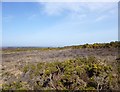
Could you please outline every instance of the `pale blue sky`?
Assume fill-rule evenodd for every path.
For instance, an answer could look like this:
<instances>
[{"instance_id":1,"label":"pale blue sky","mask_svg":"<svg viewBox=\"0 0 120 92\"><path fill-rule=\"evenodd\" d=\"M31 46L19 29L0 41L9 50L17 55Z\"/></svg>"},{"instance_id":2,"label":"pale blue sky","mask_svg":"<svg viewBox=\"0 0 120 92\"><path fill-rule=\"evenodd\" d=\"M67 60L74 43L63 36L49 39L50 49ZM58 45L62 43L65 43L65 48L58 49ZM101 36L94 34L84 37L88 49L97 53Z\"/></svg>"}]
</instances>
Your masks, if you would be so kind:
<instances>
[{"instance_id":1,"label":"pale blue sky","mask_svg":"<svg viewBox=\"0 0 120 92\"><path fill-rule=\"evenodd\" d=\"M8 3L4 3L2 4L3 34L3 46L53 46L57 46L76 45L88 43L99 43L104 42L117 41L118 39L118 6L117 2L115 3L39 3L32 3L34 2L28 3L29 2L25 3L26 2L20 3L21 2L15 3L10 2Z\"/></svg>"}]
</instances>

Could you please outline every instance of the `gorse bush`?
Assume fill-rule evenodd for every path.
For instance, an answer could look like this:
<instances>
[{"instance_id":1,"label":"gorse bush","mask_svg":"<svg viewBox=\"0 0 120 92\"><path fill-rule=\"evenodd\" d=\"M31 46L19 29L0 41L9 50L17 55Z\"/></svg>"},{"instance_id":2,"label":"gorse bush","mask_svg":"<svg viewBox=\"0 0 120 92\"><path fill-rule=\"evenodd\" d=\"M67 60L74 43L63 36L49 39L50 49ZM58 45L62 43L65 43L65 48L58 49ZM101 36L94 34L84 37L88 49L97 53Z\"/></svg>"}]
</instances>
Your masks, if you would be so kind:
<instances>
[{"instance_id":1,"label":"gorse bush","mask_svg":"<svg viewBox=\"0 0 120 92\"><path fill-rule=\"evenodd\" d=\"M114 41L116 42L104 43L97 43L91 44L87 44L76 46L69 46L72 47L73 49L86 48L97 48L95 49L100 48L116 48L120 47L120 41Z\"/></svg>"},{"instance_id":2,"label":"gorse bush","mask_svg":"<svg viewBox=\"0 0 120 92\"><path fill-rule=\"evenodd\" d=\"M51 50L62 50L68 48L76 49L87 48L92 48L96 49L101 48L119 48L120 46L120 41L114 41L116 42L105 43L101 43L87 44L75 46L69 46L54 48L49 48L51 47L43 48L31 48L33 47L25 48L26 47L20 48L11 49L13 48L6 49L4 47L2 53L15 52L20 52L27 51L40 50L44 51Z\"/></svg>"},{"instance_id":3,"label":"gorse bush","mask_svg":"<svg viewBox=\"0 0 120 92\"><path fill-rule=\"evenodd\" d=\"M24 88L24 83L29 86L27 86L26 89L40 89L44 90L53 89L64 90L62 89L69 90L103 90L112 90L113 88L113 81L116 81L114 80L113 71L113 66L111 66L104 62L102 64L98 62L103 62L103 61L94 57L90 57L86 58L78 58L70 60L67 60L63 62L52 62L48 63L42 62L35 64L29 64L24 66L23 69L23 73L24 77L21 76L19 80L22 82L17 81L15 84L14 82L12 83L3 85L3 89L20 89ZM115 86L118 84L114 85Z\"/></svg>"}]
</instances>

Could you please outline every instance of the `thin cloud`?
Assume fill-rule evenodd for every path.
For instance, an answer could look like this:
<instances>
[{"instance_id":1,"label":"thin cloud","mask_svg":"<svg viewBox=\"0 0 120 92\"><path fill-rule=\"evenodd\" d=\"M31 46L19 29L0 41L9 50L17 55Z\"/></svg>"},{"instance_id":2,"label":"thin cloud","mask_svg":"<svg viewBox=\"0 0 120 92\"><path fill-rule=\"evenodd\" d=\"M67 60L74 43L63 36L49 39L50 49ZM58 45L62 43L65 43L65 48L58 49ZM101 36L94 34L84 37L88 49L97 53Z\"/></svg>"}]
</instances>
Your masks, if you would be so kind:
<instances>
[{"instance_id":1,"label":"thin cloud","mask_svg":"<svg viewBox=\"0 0 120 92\"><path fill-rule=\"evenodd\" d=\"M71 3L65 3L67 2L63 3L59 3L53 2L54 3L50 2L46 2L48 3L39 3L44 7L42 9L45 14L50 15L59 15L63 13L65 11L69 11L69 13L80 13L78 14L82 13L91 12L96 12L94 13L99 12L100 12L100 13L105 11L110 10L116 6L116 3L97 3L99 2L95 3L90 3L92 2L88 3L82 3L84 2L78 3L73 3L75 2Z\"/></svg>"},{"instance_id":2,"label":"thin cloud","mask_svg":"<svg viewBox=\"0 0 120 92\"><path fill-rule=\"evenodd\" d=\"M97 20L94 21L98 22L106 19L107 18L109 17L106 15L102 15L104 16L101 16L95 19Z\"/></svg>"},{"instance_id":3,"label":"thin cloud","mask_svg":"<svg viewBox=\"0 0 120 92\"><path fill-rule=\"evenodd\" d=\"M100 3L98 2L78 2L80 3L72 2L47 2L45 3L40 3L40 4L42 7L42 13L46 15L47 16L58 16L63 15L68 18L71 19L76 19L74 20L79 19L77 20L86 19L84 18L89 17L90 14L92 14L97 17L93 19L96 21L100 21L110 16L116 11L117 7L117 3L105 2ZM107 14L107 13L111 15L105 15ZM111 14L110 13L111 11Z\"/></svg>"},{"instance_id":4,"label":"thin cloud","mask_svg":"<svg viewBox=\"0 0 120 92\"><path fill-rule=\"evenodd\" d=\"M43 11L45 14L53 16L54 15L60 15L66 11L68 11L72 13L78 13L80 11L80 7L79 4L75 3L39 3L43 6L42 10L43 8Z\"/></svg>"}]
</instances>

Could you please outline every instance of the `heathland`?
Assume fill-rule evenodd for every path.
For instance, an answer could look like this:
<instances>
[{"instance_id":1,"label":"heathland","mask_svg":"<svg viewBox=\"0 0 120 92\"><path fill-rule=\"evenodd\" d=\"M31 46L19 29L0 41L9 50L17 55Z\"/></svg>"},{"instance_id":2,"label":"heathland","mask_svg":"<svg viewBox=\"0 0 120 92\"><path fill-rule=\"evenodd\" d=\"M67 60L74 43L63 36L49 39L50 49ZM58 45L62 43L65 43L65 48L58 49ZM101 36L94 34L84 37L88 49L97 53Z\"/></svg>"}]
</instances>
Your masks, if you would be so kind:
<instances>
[{"instance_id":1,"label":"heathland","mask_svg":"<svg viewBox=\"0 0 120 92\"><path fill-rule=\"evenodd\" d=\"M0 81L3 91L6 90L58 90L110 90L108 91L116 90L120 90L120 80L119 76L120 70L120 56L119 52L120 42L116 41L116 42L105 43L101 43L87 44L75 46L70 46L53 48L47 47L49 48L27 47L21 47L11 48L13 47L6 48L2 48L2 68L0 74L2 76Z\"/></svg>"}]
</instances>

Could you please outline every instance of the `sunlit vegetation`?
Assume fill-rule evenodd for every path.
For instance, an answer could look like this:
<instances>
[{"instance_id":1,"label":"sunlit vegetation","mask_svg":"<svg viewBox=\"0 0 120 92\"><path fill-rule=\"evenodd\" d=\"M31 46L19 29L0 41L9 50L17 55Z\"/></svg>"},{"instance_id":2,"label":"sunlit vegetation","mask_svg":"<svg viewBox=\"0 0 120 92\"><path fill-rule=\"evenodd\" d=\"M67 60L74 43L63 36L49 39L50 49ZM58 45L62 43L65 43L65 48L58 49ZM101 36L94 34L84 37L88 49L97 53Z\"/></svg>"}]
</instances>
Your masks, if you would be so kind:
<instances>
[{"instance_id":1,"label":"sunlit vegetation","mask_svg":"<svg viewBox=\"0 0 120 92\"><path fill-rule=\"evenodd\" d=\"M114 41L116 42L104 43L97 43L91 44L87 44L76 46L70 46L75 49L78 48L91 48L95 49L100 48L116 48L120 47L120 42L118 41Z\"/></svg>"},{"instance_id":2,"label":"sunlit vegetation","mask_svg":"<svg viewBox=\"0 0 120 92\"><path fill-rule=\"evenodd\" d=\"M90 57L86 58L79 57L79 58L67 60L63 62L50 62L48 63L44 62L40 62L40 63L24 65L23 69L22 69L24 77L22 75L18 81L14 81L8 84L4 84L3 87L4 90L12 89L12 90L16 89L21 90L19 89L30 90L54 90L52 89L57 90L110 90L114 89L118 87L118 80L115 78L119 76L114 76L114 67L105 62L105 60L98 59L94 57ZM103 62L105 63L100 63Z\"/></svg>"},{"instance_id":3,"label":"sunlit vegetation","mask_svg":"<svg viewBox=\"0 0 120 92\"><path fill-rule=\"evenodd\" d=\"M54 48L49 48L51 47L45 48L40 48L38 47L34 48L30 47L26 48L3 48L3 59L7 58L4 63L6 64L2 69L3 72L1 74L3 78L4 81L2 87L3 91L6 90L57 90L55 91L62 90L66 91L69 90L73 90L71 91L78 90L94 90L98 91L104 90L111 91L118 90L120 85L120 57L119 52L120 42L116 41L115 42L105 43L101 43L87 44L75 46L69 46ZM20 60L16 62L11 62L14 58L19 59L20 56ZM115 53L118 49L118 55ZM10 55L10 60L8 57L9 53ZM14 64L11 68L10 64ZM56 57L59 57L59 60L56 59ZM37 59L39 60L34 62L33 61ZM36 52L37 49L37 53L32 53L35 51ZM107 54L104 52L108 50ZM19 56L18 58L16 54L16 52ZM55 51L54 54L51 50ZM32 61L30 62L26 62L30 60ZM44 61L45 59L49 62ZM37 57L35 58L33 60L33 57ZM38 56L38 52L40 53ZM87 55L85 54L90 53ZM94 50L94 52L91 51ZM15 54L10 54L13 53ZM10 68L12 69L7 69Z\"/></svg>"},{"instance_id":4,"label":"sunlit vegetation","mask_svg":"<svg viewBox=\"0 0 120 92\"><path fill-rule=\"evenodd\" d=\"M58 47L45 47L47 48L43 47L44 48L40 47L24 47L20 48L22 47L12 48L13 47L9 48L11 47L7 48L3 48L3 53L7 53L12 52L12 53L16 52L27 51L40 50L45 50L43 51L52 50L60 50L68 48L76 49L85 48L91 48L95 49L100 48L116 48L120 47L120 42L118 41L114 41L116 42L105 43L101 43L87 44L82 45L72 46Z\"/></svg>"}]
</instances>

